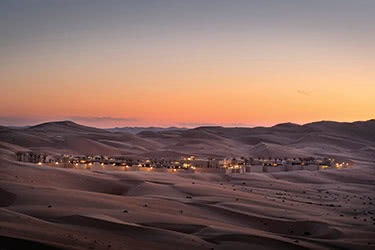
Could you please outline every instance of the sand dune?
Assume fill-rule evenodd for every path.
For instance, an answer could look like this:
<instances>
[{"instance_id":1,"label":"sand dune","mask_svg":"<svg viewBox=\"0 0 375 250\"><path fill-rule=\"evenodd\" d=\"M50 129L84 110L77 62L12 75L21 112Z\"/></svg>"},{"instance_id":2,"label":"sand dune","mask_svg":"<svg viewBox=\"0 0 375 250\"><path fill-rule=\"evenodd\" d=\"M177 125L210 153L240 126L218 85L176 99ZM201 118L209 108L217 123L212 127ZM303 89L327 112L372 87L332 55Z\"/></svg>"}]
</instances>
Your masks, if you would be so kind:
<instances>
[{"instance_id":1,"label":"sand dune","mask_svg":"<svg viewBox=\"0 0 375 250\"><path fill-rule=\"evenodd\" d=\"M259 157L281 157L279 158L286 157L304 157L309 156L309 154L301 150L294 148L291 147L274 144L261 142L261 143L256 144L250 151L250 155L258 156Z\"/></svg>"},{"instance_id":2,"label":"sand dune","mask_svg":"<svg viewBox=\"0 0 375 250\"><path fill-rule=\"evenodd\" d=\"M5 150L15 151L20 149L44 151L61 153L123 155L145 157L171 157L187 155L194 155L206 157L216 157L251 156L255 157L264 156L278 156L282 155L291 156L335 156L360 159L364 157L368 160L374 160L375 156L371 152L371 147L375 147L375 120L365 122L343 123L325 121L301 125L286 123L271 127L241 128L207 127L201 127L193 129L174 129L142 131L136 135L131 133L123 132L112 132L108 130L87 127L67 121L46 123L31 127L14 129L3 127L0 131L0 143L7 143L19 148L5 148Z\"/></svg>"},{"instance_id":3,"label":"sand dune","mask_svg":"<svg viewBox=\"0 0 375 250\"><path fill-rule=\"evenodd\" d=\"M373 121L357 123L339 123L325 122L303 125L283 124L269 128L236 128L204 127L190 130L144 131L137 135L85 127L67 122L18 129L0 128L0 241L2 249L23 249L33 247L39 249L244 249L373 249L375 244L375 182ZM347 169L318 171L303 171L254 174L224 174L100 171L55 168L14 161L14 151L35 150L54 152L113 154L122 154L140 157L175 157L193 154L208 156L291 156L335 156L353 160L355 166Z\"/></svg>"},{"instance_id":4,"label":"sand dune","mask_svg":"<svg viewBox=\"0 0 375 250\"><path fill-rule=\"evenodd\" d=\"M11 243L17 246L37 244L42 249L192 249L250 249L373 249L375 233L374 216L375 208L374 183L375 170L372 166L360 165L355 168L314 172L306 171L243 175L149 173L141 172L131 172L91 171L51 168L6 160L0 160L0 194L2 198L0 205L0 229L1 241Z\"/></svg>"}]
</instances>

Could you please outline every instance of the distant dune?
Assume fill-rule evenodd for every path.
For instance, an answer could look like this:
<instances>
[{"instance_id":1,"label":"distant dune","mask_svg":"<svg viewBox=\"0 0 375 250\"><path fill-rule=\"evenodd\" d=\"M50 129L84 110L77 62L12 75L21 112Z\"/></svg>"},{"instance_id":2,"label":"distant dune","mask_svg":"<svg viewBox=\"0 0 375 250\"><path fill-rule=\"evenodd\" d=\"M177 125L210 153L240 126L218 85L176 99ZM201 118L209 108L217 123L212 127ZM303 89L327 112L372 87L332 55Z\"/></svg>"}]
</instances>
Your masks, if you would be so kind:
<instances>
[{"instance_id":1,"label":"distant dune","mask_svg":"<svg viewBox=\"0 0 375 250\"><path fill-rule=\"evenodd\" d=\"M148 131L157 132L161 131L180 130L185 130L188 128L172 127L167 127L165 128L161 127L117 127L113 128L107 128L106 130L113 132L126 132L134 134L137 134L144 131Z\"/></svg>"},{"instance_id":2,"label":"distant dune","mask_svg":"<svg viewBox=\"0 0 375 250\"><path fill-rule=\"evenodd\" d=\"M60 153L122 155L145 157L160 157L184 155L193 155L205 157L227 157L240 156L265 157L272 156L276 157L289 156L315 156L320 157L331 156L341 158L352 158L368 160L375 160L375 156L371 152L371 148L375 148L375 120L361 122L345 123L328 121L316 122L303 125L288 123L279 124L272 127L238 128L214 127L200 127L192 129L170 128L133 128L109 130L83 126L70 121L53 122L45 123L30 127L20 128L0 127L0 141L19 149L19 148ZM132 131L131 133L122 131ZM134 131L139 131L136 135Z\"/></svg>"}]
</instances>

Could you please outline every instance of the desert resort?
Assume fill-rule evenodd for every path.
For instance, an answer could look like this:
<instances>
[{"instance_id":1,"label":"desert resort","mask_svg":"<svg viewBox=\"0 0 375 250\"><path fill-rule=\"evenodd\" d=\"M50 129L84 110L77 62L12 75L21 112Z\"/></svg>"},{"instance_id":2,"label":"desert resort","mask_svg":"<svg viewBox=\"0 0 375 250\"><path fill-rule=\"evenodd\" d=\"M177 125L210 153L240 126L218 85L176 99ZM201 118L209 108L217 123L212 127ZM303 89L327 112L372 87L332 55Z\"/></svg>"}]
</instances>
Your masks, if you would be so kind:
<instances>
[{"instance_id":1,"label":"desert resort","mask_svg":"<svg viewBox=\"0 0 375 250\"><path fill-rule=\"evenodd\" d=\"M16 152L16 157L18 161L31 163L53 167L90 170L129 171L160 172L165 172L174 173L178 172L201 173L245 174L246 173L267 173L304 170L315 171L329 169L339 169L351 167L354 163L347 161L339 161L333 158L323 158L305 157L289 158L259 157L255 158L251 157L239 157L218 159L208 158L206 159L193 156L188 157L152 159L134 159L129 157L121 156L83 155L52 155L45 153L28 151L26 152Z\"/></svg>"}]
</instances>

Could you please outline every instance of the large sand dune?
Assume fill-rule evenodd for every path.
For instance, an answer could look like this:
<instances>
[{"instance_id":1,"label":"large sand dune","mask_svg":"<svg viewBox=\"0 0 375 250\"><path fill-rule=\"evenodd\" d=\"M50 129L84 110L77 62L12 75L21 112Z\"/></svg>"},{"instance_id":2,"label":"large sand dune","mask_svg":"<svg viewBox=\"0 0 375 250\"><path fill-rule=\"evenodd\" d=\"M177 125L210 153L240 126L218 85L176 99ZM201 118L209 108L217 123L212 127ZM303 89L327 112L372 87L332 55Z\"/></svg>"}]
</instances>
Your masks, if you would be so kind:
<instances>
[{"instance_id":1,"label":"large sand dune","mask_svg":"<svg viewBox=\"0 0 375 250\"><path fill-rule=\"evenodd\" d=\"M165 152L173 152L172 156L194 155L206 157L256 156L276 156L285 155L314 156L323 157L333 155L348 158L352 157L357 158L366 157L366 159L375 160L375 156L370 152L375 146L375 119L364 122L345 123L333 122L319 122L302 125L287 123L277 125L272 127L240 128L208 127L202 127L191 129L144 130L136 135L131 133L93 128L84 126L67 121L46 123L31 127L14 129L4 127L0 128L0 142L5 143L32 150L49 151L55 151L61 153L115 155L120 154L124 155L156 158L166 156Z\"/></svg>"},{"instance_id":2,"label":"large sand dune","mask_svg":"<svg viewBox=\"0 0 375 250\"><path fill-rule=\"evenodd\" d=\"M373 249L375 245L375 168L374 164L375 126L374 121L355 123L343 123L323 122L304 125L283 124L269 128L235 128L205 127L188 130L144 131L136 135L87 127L69 122L49 123L22 129L0 128L0 249L220 249ZM334 156L354 160L355 167L338 170L285 172L262 174L223 174L96 171L56 168L15 161L14 151L36 150L59 153L121 154L142 157L175 157L193 154L205 156Z\"/></svg>"},{"instance_id":3,"label":"large sand dune","mask_svg":"<svg viewBox=\"0 0 375 250\"><path fill-rule=\"evenodd\" d=\"M354 168L313 172L304 171L269 174L228 175L210 174L178 174L164 173L93 171L53 168L1 159L0 166L0 244L11 244L8 249L21 249L33 246L44 249L253 249L373 249L375 232L375 180L375 170L372 166L360 165Z\"/></svg>"}]
</instances>

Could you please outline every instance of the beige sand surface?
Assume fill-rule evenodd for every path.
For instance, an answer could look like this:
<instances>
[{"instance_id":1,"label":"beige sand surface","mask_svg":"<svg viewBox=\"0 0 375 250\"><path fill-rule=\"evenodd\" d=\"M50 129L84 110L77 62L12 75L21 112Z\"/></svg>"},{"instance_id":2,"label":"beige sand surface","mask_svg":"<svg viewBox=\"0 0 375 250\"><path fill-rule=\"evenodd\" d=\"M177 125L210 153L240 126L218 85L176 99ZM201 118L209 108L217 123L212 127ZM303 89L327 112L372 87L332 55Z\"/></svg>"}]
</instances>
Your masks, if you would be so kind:
<instances>
[{"instance_id":1,"label":"beige sand surface","mask_svg":"<svg viewBox=\"0 0 375 250\"><path fill-rule=\"evenodd\" d=\"M375 249L375 119L365 122L345 123L321 122L302 125L282 124L269 128L236 128L204 127L195 129L157 132L149 131L134 134L110 131L82 126L71 122L59 122L43 124L29 128L13 129L0 126L0 249L181 249L327 249ZM15 152L30 150L53 153L90 154L110 155L115 154L142 157L177 157L183 155L212 156L272 156L276 157L297 156L331 157L355 161L352 168L337 170L281 172L269 174L243 174L163 173L104 171L94 171L56 168L15 161Z\"/></svg>"},{"instance_id":2,"label":"beige sand surface","mask_svg":"<svg viewBox=\"0 0 375 250\"><path fill-rule=\"evenodd\" d=\"M271 174L238 174L230 175L208 174L182 174L165 173L92 171L54 168L0 159L0 240L3 249L17 249L28 248L34 244L39 249L252 249L375 249L375 167L362 164L352 168L340 170L286 172ZM14 248L3 248L9 244Z\"/></svg>"},{"instance_id":3,"label":"beige sand surface","mask_svg":"<svg viewBox=\"0 0 375 250\"><path fill-rule=\"evenodd\" d=\"M304 157L308 156L321 157L332 157L350 160L368 160L375 161L375 120L361 122L345 123L323 121L304 125L288 124L281 124L271 127L241 128L205 127L183 130L145 131L135 134L124 132L112 132L107 130L83 126L69 121L55 122L46 123L28 128L14 129L0 126L0 152L21 151L28 150L57 153L115 155L123 155L144 158L176 157L190 155L205 157L237 157L241 156L264 157Z\"/></svg>"}]
</instances>

